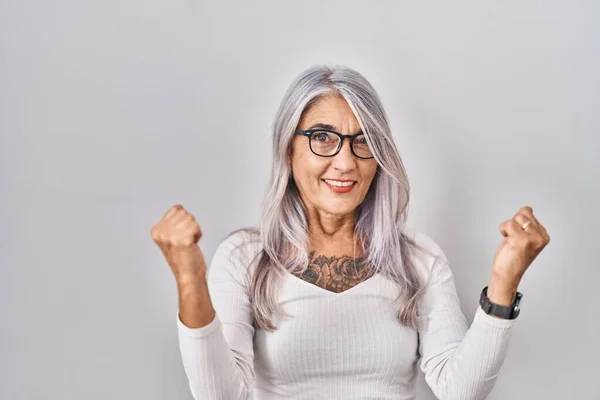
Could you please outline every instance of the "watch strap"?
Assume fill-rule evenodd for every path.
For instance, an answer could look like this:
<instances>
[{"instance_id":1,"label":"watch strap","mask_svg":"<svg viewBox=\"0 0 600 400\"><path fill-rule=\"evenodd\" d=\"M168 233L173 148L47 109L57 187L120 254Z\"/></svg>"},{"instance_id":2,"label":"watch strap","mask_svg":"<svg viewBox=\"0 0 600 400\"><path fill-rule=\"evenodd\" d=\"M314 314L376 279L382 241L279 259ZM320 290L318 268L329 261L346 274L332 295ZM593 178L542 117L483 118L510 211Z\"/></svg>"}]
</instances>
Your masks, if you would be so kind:
<instances>
[{"instance_id":1,"label":"watch strap","mask_svg":"<svg viewBox=\"0 0 600 400\"><path fill-rule=\"evenodd\" d=\"M515 319L519 315L520 311L520 305L522 294L518 291L512 305L508 306L499 305L491 302L487 296L488 287L486 286L482 291L480 297L480 305L483 310L486 314L495 316L500 318L507 319Z\"/></svg>"}]
</instances>

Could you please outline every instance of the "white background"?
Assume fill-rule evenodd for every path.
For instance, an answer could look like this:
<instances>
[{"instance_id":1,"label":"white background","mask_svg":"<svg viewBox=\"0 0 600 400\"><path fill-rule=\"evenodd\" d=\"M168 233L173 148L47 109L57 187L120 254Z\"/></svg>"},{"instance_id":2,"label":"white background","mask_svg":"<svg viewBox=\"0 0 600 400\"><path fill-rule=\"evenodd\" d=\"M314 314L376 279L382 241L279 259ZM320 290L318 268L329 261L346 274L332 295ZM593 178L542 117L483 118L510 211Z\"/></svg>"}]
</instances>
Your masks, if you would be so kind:
<instances>
[{"instance_id":1,"label":"white background","mask_svg":"<svg viewBox=\"0 0 600 400\"><path fill-rule=\"evenodd\" d=\"M507 359L490 399L600 399L599 367L598 238L600 191L599 123L600 89L600 7L593 1L311 1L225 2L192 0L172 1L2 1L0 10L0 400L191 399L176 344L176 290L170 270L150 238L150 228L173 203L181 203L196 216L206 234L200 243L208 260L228 231L256 223L271 167L270 130L274 114L288 85L304 68L321 63L348 65L365 75L380 93L412 185L409 226L431 235L443 248L453 267L464 312L471 321L482 286L488 284L494 252L501 238L497 225L528 204L551 234L551 243L534 262L519 288L525 295ZM434 399L421 380L423 399Z\"/></svg>"}]
</instances>

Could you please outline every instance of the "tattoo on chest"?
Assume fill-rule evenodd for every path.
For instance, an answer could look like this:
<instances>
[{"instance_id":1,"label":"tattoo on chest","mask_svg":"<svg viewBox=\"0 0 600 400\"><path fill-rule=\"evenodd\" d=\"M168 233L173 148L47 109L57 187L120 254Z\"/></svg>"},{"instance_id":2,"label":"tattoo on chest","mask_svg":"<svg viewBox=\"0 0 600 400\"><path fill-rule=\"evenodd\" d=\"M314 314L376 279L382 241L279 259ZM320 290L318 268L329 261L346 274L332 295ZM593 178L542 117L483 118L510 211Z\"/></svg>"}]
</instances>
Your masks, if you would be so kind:
<instances>
[{"instance_id":1,"label":"tattoo on chest","mask_svg":"<svg viewBox=\"0 0 600 400\"><path fill-rule=\"evenodd\" d=\"M345 291L370 278L374 273L363 258L355 258L344 256L340 257L334 256L329 257L322 255L316 255L314 251L309 254L309 264L304 272L294 272L293 274L299 278L327 290L337 293Z\"/></svg>"}]
</instances>

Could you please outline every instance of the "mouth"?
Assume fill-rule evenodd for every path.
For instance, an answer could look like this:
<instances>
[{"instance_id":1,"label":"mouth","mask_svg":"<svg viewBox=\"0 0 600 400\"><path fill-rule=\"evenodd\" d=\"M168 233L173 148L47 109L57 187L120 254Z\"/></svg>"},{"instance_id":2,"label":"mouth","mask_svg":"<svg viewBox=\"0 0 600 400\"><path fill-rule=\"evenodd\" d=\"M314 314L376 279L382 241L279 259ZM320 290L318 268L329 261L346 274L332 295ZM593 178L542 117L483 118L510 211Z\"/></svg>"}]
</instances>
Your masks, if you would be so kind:
<instances>
[{"instance_id":1,"label":"mouth","mask_svg":"<svg viewBox=\"0 0 600 400\"><path fill-rule=\"evenodd\" d=\"M334 180L324 179L322 180L326 185L327 187L335 193L347 193L351 191L355 187L357 183L356 181L348 180Z\"/></svg>"}]
</instances>

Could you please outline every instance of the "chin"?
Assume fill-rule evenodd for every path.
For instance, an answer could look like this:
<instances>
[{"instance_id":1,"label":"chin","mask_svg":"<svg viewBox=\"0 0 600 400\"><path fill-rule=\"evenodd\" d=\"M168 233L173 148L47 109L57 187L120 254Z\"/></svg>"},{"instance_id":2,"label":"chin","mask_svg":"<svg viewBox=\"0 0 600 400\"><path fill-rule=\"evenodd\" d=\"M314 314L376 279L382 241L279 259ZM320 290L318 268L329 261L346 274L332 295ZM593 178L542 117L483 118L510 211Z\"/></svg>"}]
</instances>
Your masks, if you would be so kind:
<instances>
[{"instance_id":1,"label":"chin","mask_svg":"<svg viewBox=\"0 0 600 400\"><path fill-rule=\"evenodd\" d=\"M357 209L358 205L351 204L327 203L329 204L324 204L322 209L328 213L341 216L347 215L353 213Z\"/></svg>"}]
</instances>

